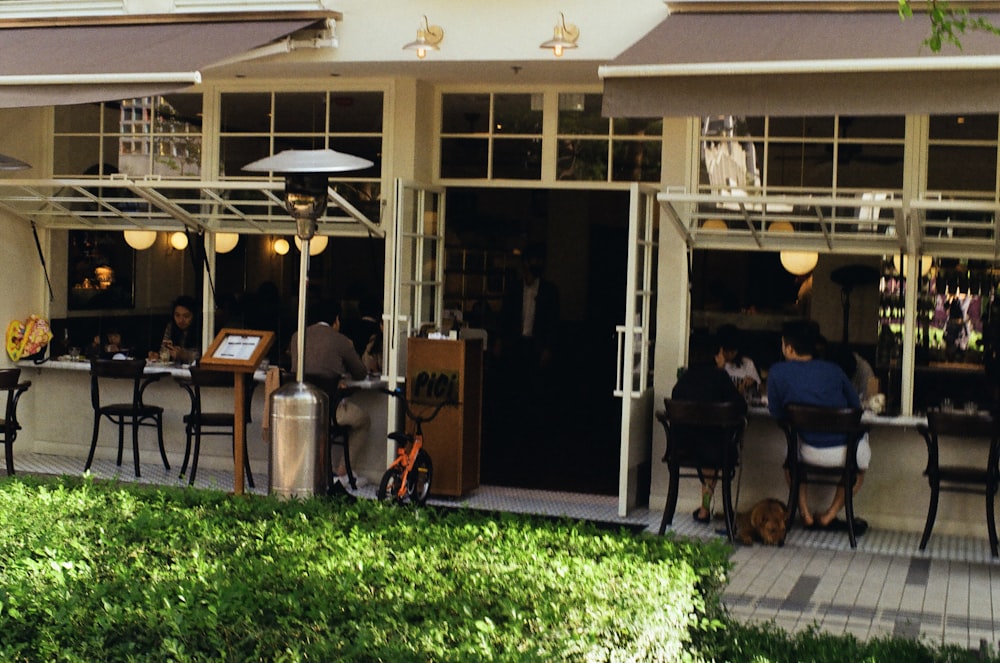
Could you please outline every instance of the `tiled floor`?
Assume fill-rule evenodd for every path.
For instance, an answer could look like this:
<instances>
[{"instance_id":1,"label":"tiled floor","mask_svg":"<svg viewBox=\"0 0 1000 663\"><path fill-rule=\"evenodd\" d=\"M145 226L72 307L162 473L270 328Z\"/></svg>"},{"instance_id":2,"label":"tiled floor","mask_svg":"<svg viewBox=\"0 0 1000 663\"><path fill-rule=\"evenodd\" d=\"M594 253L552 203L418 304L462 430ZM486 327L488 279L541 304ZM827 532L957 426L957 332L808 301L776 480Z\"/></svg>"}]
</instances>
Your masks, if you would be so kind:
<instances>
[{"instance_id":1,"label":"tiled floor","mask_svg":"<svg viewBox=\"0 0 1000 663\"><path fill-rule=\"evenodd\" d=\"M822 631L853 634L862 639L893 635L923 639L934 644L948 643L979 650L984 644L996 653L1000 639L1000 560L991 557L984 531L982 538L933 536L925 553L918 552L919 535L871 529L852 552L846 534L792 529L783 548L762 546L736 547L733 556L734 568L723 598L735 618L748 621L773 621L786 630L797 631L816 623ZM639 509L627 518L618 517L615 497L483 486L461 500L430 499L430 503L498 511L539 514L639 526L655 533L661 516L660 510ZM82 459L24 454L16 458L18 471L75 475L82 473ZM672 531L680 537L715 538L721 520L709 525L697 524L688 516L677 514ZM156 465L143 465L141 482L168 485L185 485L175 473ZM133 481L131 466L97 460L91 470L95 476ZM200 469L197 486L232 491L232 473ZM268 478L258 469L254 493L267 493ZM375 486L361 486L360 495L374 497Z\"/></svg>"}]
</instances>

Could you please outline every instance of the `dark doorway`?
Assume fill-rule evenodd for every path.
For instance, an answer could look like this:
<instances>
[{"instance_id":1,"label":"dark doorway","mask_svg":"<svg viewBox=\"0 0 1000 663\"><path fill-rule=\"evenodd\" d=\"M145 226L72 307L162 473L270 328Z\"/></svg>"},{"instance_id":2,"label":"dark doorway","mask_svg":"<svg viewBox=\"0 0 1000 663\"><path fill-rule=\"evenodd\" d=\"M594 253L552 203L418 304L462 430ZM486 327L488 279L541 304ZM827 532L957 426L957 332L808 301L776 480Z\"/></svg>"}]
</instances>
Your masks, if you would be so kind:
<instances>
[{"instance_id":1,"label":"dark doorway","mask_svg":"<svg viewBox=\"0 0 1000 663\"><path fill-rule=\"evenodd\" d=\"M489 189L453 189L448 191L448 269L445 308L462 308L467 321L487 327L488 339L481 479L484 484L611 495L618 493L621 403L613 394L617 345L614 327L623 321L629 199L626 192ZM520 288L520 253L541 251L545 258L542 278L558 290L559 310L558 322L548 360L540 364L525 363L525 356L509 351L516 340L502 321L512 316L510 292ZM481 266L483 279L470 279L469 256ZM462 267L462 282L456 275Z\"/></svg>"}]
</instances>

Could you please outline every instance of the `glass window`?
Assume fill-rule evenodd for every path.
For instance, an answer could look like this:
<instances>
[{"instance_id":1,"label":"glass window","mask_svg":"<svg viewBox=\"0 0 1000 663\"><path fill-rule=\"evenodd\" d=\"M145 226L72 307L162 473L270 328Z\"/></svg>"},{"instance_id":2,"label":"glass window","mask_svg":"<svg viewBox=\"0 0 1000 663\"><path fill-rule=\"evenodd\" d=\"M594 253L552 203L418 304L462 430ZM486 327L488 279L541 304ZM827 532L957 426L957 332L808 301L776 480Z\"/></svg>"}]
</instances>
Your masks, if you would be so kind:
<instances>
[{"instance_id":1,"label":"glass window","mask_svg":"<svg viewBox=\"0 0 1000 663\"><path fill-rule=\"evenodd\" d=\"M104 176L121 172L137 178L152 174L168 177L200 177L202 135L201 112L202 96L197 94L171 94L95 104L56 107L54 141L55 148L54 173L57 177L85 175Z\"/></svg>"},{"instance_id":2,"label":"glass window","mask_svg":"<svg viewBox=\"0 0 1000 663\"><path fill-rule=\"evenodd\" d=\"M493 121L494 133L499 134L542 134L542 110L532 104L532 94L497 94L494 100L494 117Z\"/></svg>"},{"instance_id":3,"label":"glass window","mask_svg":"<svg viewBox=\"0 0 1000 663\"><path fill-rule=\"evenodd\" d=\"M309 92L305 93L279 93L274 96L274 132L279 133L322 133L326 132L327 111L326 102L327 96L325 92Z\"/></svg>"},{"instance_id":4,"label":"glass window","mask_svg":"<svg viewBox=\"0 0 1000 663\"><path fill-rule=\"evenodd\" d=\"M541 178L541 139L495 139L493 146L493 168L492 177L498 179L532 179L537 180Z\"/></svg>"},{"instance_id":5,"label":"glass window","mask_svg":"<svg viewBox=\"0 0 1000 663\"><path fill-rule=\"evenodd\" d=\"M606 181L608 177L608 140L563 139L559 141L557 178L561 180L600 181Z\"/></svg>"},{"instance_id":6,"label":"glass window","mask_svg":"<svg viewBox=\"0 0 1000 663\"><path fill-rule=\"evenodd\" d=\"M488 133L490 120L490 94L445 94L442 98L442 134L453 134Z\"/></svg>"},{"instance_id":7,"label":"glass window","mask_svg":"<svg viewBox=\"0 0 1000 663\"><path fill-rule=\"evenodd\" d=\"M715 192L734 187L746 190L760 188L773 191L807 191L820 193L845 189L898 191L902 189L905 122L904 116L850 117L790 117L744 118L733 116L705 117L702 124L702 184Z\"/></svg>"}]
</instances>

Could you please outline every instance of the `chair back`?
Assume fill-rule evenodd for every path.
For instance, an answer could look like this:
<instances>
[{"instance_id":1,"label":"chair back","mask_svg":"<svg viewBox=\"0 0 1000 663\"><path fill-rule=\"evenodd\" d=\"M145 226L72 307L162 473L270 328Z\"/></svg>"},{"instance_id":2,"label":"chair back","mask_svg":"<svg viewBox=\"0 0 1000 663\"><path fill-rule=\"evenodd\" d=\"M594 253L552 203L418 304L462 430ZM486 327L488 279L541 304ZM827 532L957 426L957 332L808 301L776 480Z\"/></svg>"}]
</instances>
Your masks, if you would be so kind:
<instances>
[{"instance_id":1,"label":"chair back","mask_svg":"<svg viewBox=\"0 0 1000 663\"><path fill-rule=\"evenodd\" d=\"M959 411L947 411L936 409L932 409L927 412L927 427L930 433L935 436L951 436L977 438L991 438L997 435L997 426L996 421L991 415L972 415Z\"/></svg>"},{"instance_id":2,"label":"chair back","mask_svg":"<svg viewBox=\"0 0 1000 663\"><path fill-rule=\"evenodd\" d=\"M852 435L859 436L865 429L860 422L863 412L860 408L847 407L843 408L816 406L799 404L788 404L785 409L785 421L793 429L800 432L844 433L845 437L845 444L850 442L847 436Z\"/></svg>"},{"instance_id":3,"label":"chair back","mask_svg":"<svg viewBox=\"0 0 1000 663\"><path fill-rule=\"evenodd\" d=\"M201 389L233 389L235 385L233 372L205 368L192 364L189 368L190 374L190 381L193 388L192 392L192 414L202 414L202 404ZM251 382L245 389L244 407L245 419L249 422L254 383ZM243 375L244 382L252 376Z\"/></svg>"},{"instance_id":4,"label":"chair back","mask_svg":"<svg viewBox=\"0 0 1000 663\"><path fill-rule=\"evenodd\" d=\"M100 390L100 379L132 380L133 384L132 405L138 408L141 403L140 386L146 363L142 358L129 360L91 359L91 396L93 408L99 411L101 407Z\"/></svg>"},{"instance_id":5,"label":"chair back","mask_svg":"<svg viewBox=\"0 0 1000 663\"><path fill-rule=\"evenodd\" d=\"M726 449L730 450L733 463L738 462L738 451L734 451L741 438L746 425L745 404L737 402L712 402L670 399L664 399L664 410L656 415L664 426L667 436L667 452L664 458L666 462L688 467L715 466L722 467L726 456Z\"/></svg>"},{"instance_id":6,"label":"chair back","mask_svg":"<svg viewBox=\"0 0 1000 663\"><path fill-rule=\"evenodd\" d=\"M0 369L0 390L11 390L17 387L20 379L21 369L19 368L9 368L5 369Z\"/></svg>"}]
</instances>

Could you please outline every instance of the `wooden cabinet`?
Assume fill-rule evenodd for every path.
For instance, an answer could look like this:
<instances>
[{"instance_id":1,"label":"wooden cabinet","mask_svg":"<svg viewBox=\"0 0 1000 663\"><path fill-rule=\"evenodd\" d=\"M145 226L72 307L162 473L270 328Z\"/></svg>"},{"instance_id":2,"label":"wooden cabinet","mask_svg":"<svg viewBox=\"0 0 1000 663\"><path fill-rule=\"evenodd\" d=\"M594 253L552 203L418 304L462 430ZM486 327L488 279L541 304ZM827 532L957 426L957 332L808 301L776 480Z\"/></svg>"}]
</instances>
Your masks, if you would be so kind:
<instances>
[{"instance_id":1,"label":"wooden cabinet","mask_svg":"<svg viewBox=\"0 0 1000 663\"><path fill-rule=\"evenodd\" d=\"M432 460L434 470L431 493L436 495L461 496L479 486L482 418L483 370L483 345L480 339L456 340L434 340L416 337L408 339L406 388L408 401L416 412L425 411L443 399L455 399L456 405L446 405L433 421L424 424L424 446Z\"/></svg>"},{"instance_id":2,"label":"wooden cabinet","mask_svg":"<svg viewBox=\"0 0 1000 663\"><path fill-rule=\"evenodd\" d=\"M508 252L497 250L463 248L456 246L450 246L446 248L447 256L445 275L445 308L455 308L467 313L474 310L476 306L488 305L494 312L500 309L504 292L508 284L517 277L516 265L513 255Z\"/></svg>"}]
</instances>

